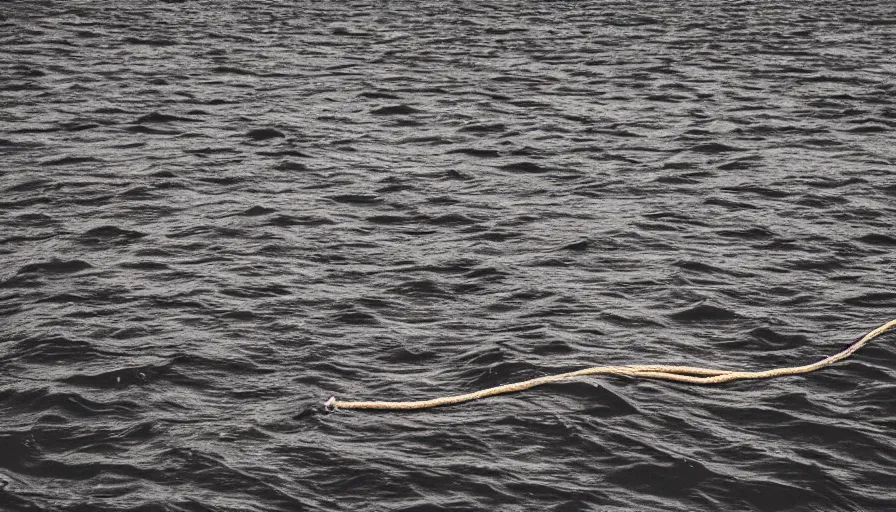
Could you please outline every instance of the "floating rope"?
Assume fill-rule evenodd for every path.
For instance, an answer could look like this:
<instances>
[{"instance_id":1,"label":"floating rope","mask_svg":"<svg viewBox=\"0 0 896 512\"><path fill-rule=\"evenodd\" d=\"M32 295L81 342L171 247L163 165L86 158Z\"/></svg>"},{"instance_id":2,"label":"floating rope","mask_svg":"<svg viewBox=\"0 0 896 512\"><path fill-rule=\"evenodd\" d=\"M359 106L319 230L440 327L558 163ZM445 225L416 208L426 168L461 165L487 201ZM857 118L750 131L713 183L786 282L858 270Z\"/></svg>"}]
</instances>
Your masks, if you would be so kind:
<instances>
[{"instance_id":1,"label":"floating rope","mask_svg":"<svg viewBox=\"0 0 896 512\"><path fill-rule=\"evenodd\" d=\"M868 333L842 351L817 362L801 366L779 368L763 371L733 371L684 366L654 365L610 366L600 366L503 385L465 394L418 401L339 401L332 397L324 403L327 410L344 409L376 409L397 410L422 409L461 403L497 395L522 391L542 385L587 375L610 374L668 380L694 384L708 385L748 379L761 379L812 372L831 365L849 357L873 339L896 326L896 320L892 320Z\"/></svg>"}]
</instances>

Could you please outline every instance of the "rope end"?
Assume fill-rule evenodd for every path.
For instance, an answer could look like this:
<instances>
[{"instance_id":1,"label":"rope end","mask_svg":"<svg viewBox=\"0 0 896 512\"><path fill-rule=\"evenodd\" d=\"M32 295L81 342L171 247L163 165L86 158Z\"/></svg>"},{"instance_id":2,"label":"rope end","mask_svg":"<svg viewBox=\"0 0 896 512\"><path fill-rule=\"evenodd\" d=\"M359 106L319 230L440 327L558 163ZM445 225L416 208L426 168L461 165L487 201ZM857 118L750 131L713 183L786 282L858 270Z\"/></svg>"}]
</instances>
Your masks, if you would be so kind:
<instances>
[{"instance_id":1,"label":"rope end","mask_svg":"<svg viewBox=\"0 0 896 512\"><path fill-rule=\"evenodd\" d=\"M330 412L335 411L336 407L335 408L336 396L332 396L324 403L324 407L327 412Z\"/></svg>"}]
</instances>

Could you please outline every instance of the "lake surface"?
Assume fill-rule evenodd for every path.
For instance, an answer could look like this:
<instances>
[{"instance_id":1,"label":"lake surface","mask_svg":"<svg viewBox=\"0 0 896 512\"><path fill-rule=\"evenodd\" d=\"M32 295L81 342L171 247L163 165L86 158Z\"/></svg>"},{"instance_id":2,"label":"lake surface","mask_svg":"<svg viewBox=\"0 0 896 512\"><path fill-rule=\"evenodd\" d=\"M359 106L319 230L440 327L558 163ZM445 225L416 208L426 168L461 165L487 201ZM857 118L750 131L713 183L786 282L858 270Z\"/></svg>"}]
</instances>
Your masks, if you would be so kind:
<instances>
[{"instance_id":1,"label":"lake surface","mask_svg":"<svg viewBox=\"0 0 896 512\"><path fill-rule=\"evenodd\" d=\"M478 510L626 511L631 510L893 510L896 506L896 337L885 335L844 363L804 376L703 387L619 377L589 378L457 406L414 413L322 411L323 400L412 400L459 393L593 365L651 363L753 369L804 364L827 356L896 315L896 7L889 1L597 2L324 2L282 1L78 2L6 1L0 8L0 509L65 511Z\"/></svg>"}]
</instances>

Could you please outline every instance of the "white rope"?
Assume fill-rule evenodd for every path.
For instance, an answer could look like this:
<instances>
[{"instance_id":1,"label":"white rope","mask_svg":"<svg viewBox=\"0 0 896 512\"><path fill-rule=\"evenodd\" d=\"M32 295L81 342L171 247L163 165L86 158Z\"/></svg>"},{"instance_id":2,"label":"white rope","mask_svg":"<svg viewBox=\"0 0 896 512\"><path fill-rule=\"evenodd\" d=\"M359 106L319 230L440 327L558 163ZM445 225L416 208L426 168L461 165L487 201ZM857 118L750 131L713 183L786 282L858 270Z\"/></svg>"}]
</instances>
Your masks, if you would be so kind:
<instances>
[{"instance_id":1,"label":"white rope","mask_svg":"<svg viewBox=\"0 0 896 512\"><path fill-rule=\"evenodd\" d=\"M417 401L338 401L334 395L323 404L328 411L339 409L374 409L397 410L422 409L466 402L496 395L521 391L545 384L556 382L587 375L610 374L658 379L703 385L718 384L739 380L754 379L761 379L812 372L831 365L849 357L873 339L896 326L896 320L892 320L868 333L843 351L811 364L760 371L737 371L681 366L659 365L609 366L593 367L571 372L537 378L521 382L508 384L464 394Z\"/></svg>"}]
</instances>

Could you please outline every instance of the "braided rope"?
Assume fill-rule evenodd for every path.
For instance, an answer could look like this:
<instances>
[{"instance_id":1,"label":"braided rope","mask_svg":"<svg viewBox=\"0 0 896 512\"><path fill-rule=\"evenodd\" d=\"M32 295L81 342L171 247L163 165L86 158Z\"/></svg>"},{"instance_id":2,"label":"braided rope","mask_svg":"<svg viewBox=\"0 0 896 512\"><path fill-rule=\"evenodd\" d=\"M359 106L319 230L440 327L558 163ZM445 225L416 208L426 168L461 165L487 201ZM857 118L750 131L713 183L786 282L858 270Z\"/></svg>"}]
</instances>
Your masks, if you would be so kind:
<instances>
[{"instance_id":1,"label":"braided rope","mask_svg":"<svg viewBox=\"0 0 896 512\"><path fill-rule=\"evenodd\" d=\"M738 380L771 378L812 372L831 365L849 357L870 341L896 326L896 320L892 320L866 334L843 351L811 364L801 366L777 368L764 371L733 371L683 366L658 365L600 366L503 385L469 393L418 401L339 401L333 396L324 404L327 410L344 409L375 409L398 410L422 409L461 403L497 395L522 391L542 385L587 375L610 374L649 378L705 385L719 384Z\"/></svg>"}]
</instances>

